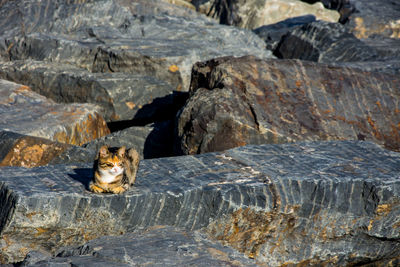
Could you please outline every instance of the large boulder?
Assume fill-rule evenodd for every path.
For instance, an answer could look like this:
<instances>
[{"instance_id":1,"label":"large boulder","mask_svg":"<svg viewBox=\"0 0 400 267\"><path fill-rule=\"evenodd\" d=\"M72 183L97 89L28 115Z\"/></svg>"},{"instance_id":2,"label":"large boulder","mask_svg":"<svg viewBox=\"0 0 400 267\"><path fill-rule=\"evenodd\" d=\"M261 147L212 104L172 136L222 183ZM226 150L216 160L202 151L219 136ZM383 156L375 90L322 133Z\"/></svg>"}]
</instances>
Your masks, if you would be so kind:
<instances>
[{"instance_id":1,"label":"large boulder","mask_svg":"<svg viewBox=\"0 0 400 267\"><path fill-rule=\"evenodd\" d=\"M306 61L269 59L263 60L249 56L240 58L220 58L196 64L193 69L191 89L191 96L177 117L176 140L176 154L192 154L223 150L234 147L249 144L278 143L308 140L370 140L396 151L400 151L400 113L398 87L400 80L398 75L373 72L368 72L355 68L328 65Z\"/></svg>"},{"instance_id":2,"label":"large boulder","mask_svg":"<svg viewBox=\"0 0 400 267\"><path fill-rule=\"evenodd\" d=\"M0 110L1 114L0 123L0 130L14 132L14 133L44 138L62 143L80 145L110 133L106 123L101 115L102 111L100 107L90 104L59 104L34 92L27 86L3 80L0 80Z\"/></svg>"},{"instance_id":3,"label":"large boulder","mask_svg":"<svg viewBox=\"0 0 400 267\"><path fill-rule=\"evenodd\" d=\"M397 1L388 0L374 1L352 0L350 2L355 10L349 17L346 26L359 38L366 38L376 34L393 38L400 38L400 3Z\"/></svg>"},{"instance_id":4,"label":"large boulder","mask_svg":"<svg viewBox=\"0 0 400 267\"><path fill-rule=\"evenodd\" d=\"M59 252L56 261L66 262L84 260L101 262L106 255L110 255L110 245L115 244L115 255L122 255L120 262L131 265L142 262L143 257L132 251L132 241L140 245L141 251L148 251L155 264L164 263L164 259L156 256L163 252L166 244L173 250L180 244L181 234L169 228L169 236L166 231L142 232L154 226L165 225L181 228L185 231L199 230L208 234L210 240L218 240L254 259L253 263L267 264L273 266L296 264L328 264L339 266L384 262L400 258L400 237L398 229L400 222L400 154L383 149L374 143L359 141L338 141L240 147L221 153L213 153L191 156L145 160L141 161L136 185L123 195L102 195L89 192L86 187L91 178L91 164L56 165L29 169L18 167L1 167L0 178L1 218L0 222L1 240L0 258L3 263L21 261L29 251L35 250L42 254ZM225 255L211 248L209 256L202 254L210 262L214 254ZM81 248L63 249L62 246L78 246L99 237ZM108 235L118 236L130 232L138 233L117 238L101 237ZM154 234L159 233L159 242L152 242ZM194 251L204 253L199 237L201 247ZM234 256L226 249L228 259Z\"/></svg>"},{"instance_id":5,"label":"large boulder","mask_svg":"<svg viewBox=\"0 0 400 267\"><path fill-rule=\"evenodd\" d=\"M159 1L135 1L113 0L91 1L60 1L28 0L21 4L17 1L6 1L0 8L0 57L4 63L0 67L0 76L16 82L26 82L34 90L59 102L86 102L99 104L104 107L107 121L133 119L142 106L156 101L177 91L187 91L190 81L190 74L192 66L195 62L225 55L240 56L250 54L265 58L272 56L260 38L250 31L243 30L218 24L205 16L189 10ZM167 111L170 105L166 103L163 107Z\"/></svg>"},{"instance_id":6,"label":"large boulder","mask_svg":"<svg viewBox=\"0 0 400 267\"><path fill-rule=\"evenodd\" d=\"M254 29L264 25L272 24L294 17L309 15L314 15L319 20L323 20L333 22L338 22L340 15L336 10L331 10L324 8L323 4L319 2L312 4L297 0L235 0L231 1L221 0L192 0L191 3L195 5L198 11L204 13L213 18L217 19L221 24L234 25L243 28Z\"/></svg>"},{"instance_id":7,"label":"large boulder","mask_svg":"<svg viewBox=\"0 0 400 267\"><path fill-rule=\"evenodd\" d=\"M287 59L299 59L326 63L335 62L373 61L378 59L378 52L372 47L359 40L342 25L337 23L332 23L320 21L316 21L303 25L292 30L282 37L274 52L277 57Z\"/></svg>"}]
</instances>

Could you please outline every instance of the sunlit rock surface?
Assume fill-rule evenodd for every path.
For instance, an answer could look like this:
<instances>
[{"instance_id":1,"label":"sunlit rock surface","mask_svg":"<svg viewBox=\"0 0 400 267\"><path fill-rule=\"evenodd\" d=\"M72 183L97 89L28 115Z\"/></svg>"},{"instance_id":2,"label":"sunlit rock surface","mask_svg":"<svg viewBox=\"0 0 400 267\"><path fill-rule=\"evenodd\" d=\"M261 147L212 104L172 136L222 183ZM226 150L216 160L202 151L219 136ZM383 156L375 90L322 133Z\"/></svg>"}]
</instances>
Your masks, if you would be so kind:
<instances>
[{"instance_id":1,"label":"sunlit rock surface","mask_svg":"<svg viewBox=\"0 0 400 267\"><path fill-rule=\"evenodd\" d=\"M357 141L353 142L338 141L276 145L247 146L220 153L147 160L141 161L136 185L123 195L100 195L91 193L86 189L91 176L91 165L58 165L28 169L17 167L2 167L0 172L1 188L1 262L20 262L29 251L53 252L67 245L78 246L92 239L108 235L120 235L158 225L165 225L182 228L186 231L198 230L208 234L210 240L218 240L257 261L274 265L305 263L330 263L337 265L356 264L395 259L400 256L399 239L400 210L398 205L400 193L400 157L398 153L385 150L373 143ZM154 244L143 242L142 247L150 252L148 246L155 248L153 256L160 252ZM180 243L171 237L170 242L173 247ZM141 241L139 233L133 240ZM160 242L169 237L163 234Z\"/></svg>"}]
</instances>

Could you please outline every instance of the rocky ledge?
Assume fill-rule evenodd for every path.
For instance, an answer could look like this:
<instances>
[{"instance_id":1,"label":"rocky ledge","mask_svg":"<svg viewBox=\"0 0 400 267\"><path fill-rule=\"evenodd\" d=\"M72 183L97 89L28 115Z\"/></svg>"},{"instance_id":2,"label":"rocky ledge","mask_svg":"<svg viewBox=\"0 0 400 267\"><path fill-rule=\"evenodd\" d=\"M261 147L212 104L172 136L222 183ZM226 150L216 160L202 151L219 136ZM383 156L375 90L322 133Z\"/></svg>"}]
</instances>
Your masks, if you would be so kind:
<instances>
[{"instance_id":1,"label":"rocky ledge","mask_svg":"<svg viewBox=\"0 0 400 267\"><path fill-rule=\"evenodd\" d=\"M400 154L384 149L373 143L361 141L333 141L276 145L246 146L219 153L209 153L200 155L146 160L141 162L136 185L124 195L100 195L91 193L86 189L92 172L90 165L55 165L27 169L19 167L3 167L0 174L1 222L1 259L2 263L22 261L29 251L38 251L47 261L68 262L78 258L82 261L90 259L91 263L104 261L105 250L118 239L104 236L120 236L121 243L115 248L119 252L106 260L120 264L133 265L142 262L135 256L140 252L131 250L132 244L148 254L154 265L162 264L163 260L153 255L161 255L165 249L178 249L181 243L180 238L172 238L194 230L186 238L200 242L206 236L211 242L192 250L194 257L203 257L202 250L205 245L209 251L232 258L238 256L227 249L221 251L217 241L242 253L249 259L240 258L240 262L268 264L275 266L297 264L355 265L371 263L382 264L398 262L400 255L399 231L400 223ZM158 229L158 225L178 228L163 231ZM161 231L155 244L154 234ZM213 256L204 256L210 263ZM54 253L52 257L44 257L47 253ZM101 237L82 246L85 242ZM199 233L203 238L196 238Z\"/></svg>"}]
</instances>

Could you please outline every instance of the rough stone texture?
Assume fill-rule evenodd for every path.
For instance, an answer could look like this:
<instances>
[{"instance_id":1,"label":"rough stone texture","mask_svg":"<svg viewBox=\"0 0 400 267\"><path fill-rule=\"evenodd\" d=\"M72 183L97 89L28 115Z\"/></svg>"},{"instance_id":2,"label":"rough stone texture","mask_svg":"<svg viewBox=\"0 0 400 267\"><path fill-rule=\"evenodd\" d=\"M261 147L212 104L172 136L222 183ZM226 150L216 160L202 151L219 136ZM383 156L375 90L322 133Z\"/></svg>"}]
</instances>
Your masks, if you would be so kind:
<instances>
[{"instance_id":1,"label":"rough stone texture","mask_svg":"<svg viewBox=\"0 0 400 267\"><path fill-rule=\"evenodd\" d=\"M196 64L193 69L191 89L191 96L178 116L176 134L176 154L192 154L223 150L234 147L248 144L277 143L307 140L371 140L388 148L400 151L400 134L399 75L369 72L350 68L296 60L261 60L250 56L239 58L221 58Z\"/></svg>"},{"instance_id":2,"label":"rough stone texture","mask_svg":"<svg viewBox=\"0 0 400 267\"><path fill-rule=\"evenodd\" d=\"M281 39L274 52L277 57L287 59L298 59L329 63L330 62L343 62L370 61L380 59L383 61L384 58L378 57L378 53L374 48L369 46L357 38L346 29L343 25L336 23L330 23L322 21L317 21L298 27L287 34Z\"/></svg>"},{"instance_id":3,"label":"rough stone texture","mask_svg":"<svg viewBox=\"0 0 400 267\"><path fill-rule=\"evenodd\" d=\"M376 1L350 0L356 11L350 15L348 23L345 25L359 38L366 38L372 35L377 34L394 38L400 38L400 4L398 1L386 0Z\"/></svg>"},{"instance_id":4,"label":"rough stone texture","mask_svg":"<svg viewBox=\"0 0 400 267\"><path fill-rule=\"evenodd\" d=\"M195 5L197 10L219 20L221 24L233 25L244 28L253 29L260 27L264 25L273 24L286 19L299 16L309 15L313 15L317 17L317 19L333 22L338 22L340 15L336 10L331 10L325 9L322 3L318 2L311 4L296 0L236 0L232 1L220 0L212 0L208 1L200 0L195 0L190 2Z\"/></svg>"},{"instance_id":5,"label":"rough stone texture","mask_svg":"<svg viewBox=\"0 0 400 267\"><path fill-rule=\"evenodd\" d=\"M125 120L137 118L138 112L144 106L152 106L148 108L146 114L140 112L140 119L153 120L156 113L164 112L174 104L171 97L165 97L173 93L174 88L167 83L152 77L142 75L123 73L92 73L84 69L67 64L53 63L49 62L26 60L17 60L9 62L0 63L0 77L12 81L22 81L30 86L37 92L59 103L92 103L101 106L104 110L103 115L106 121Z\"/></svg>"},{"instance_id":6,"label":"rough stone texture","mask_svg":"<svg viewBox=\"0 0 400 267\"><path fill-rule=\"evenodd\" d=\"M2 115L0 118L0 130L5 131L10 131L15 133L44 138L62 143L79 145L86 143L109 133L109 129L101 115L101 109L97 106L90 104L58 104L34 92L27 86L3 80L0 80L0 112Z\"/></svg>"},{"instance_id":7,"label":"rough stone texture","mask_svg":"<svg viewBox=\"0 0 400 267\"><path fill-rule=\"evenodd\" d=\"M26 0L22 2L18 1L7 1L0 8L0 56L3 62L16 61L2 65L1 77L20 82L26 79L32 89L62 102L81 101L100 104L105 108L107 120L121 120L132 119L141 107L175 91L188 91L191 67L195 62L225 55L240 56L250 54L265 58L272 57L271 52L266 50L263 41L250 31L221 25L204 16L188 9L157 1L129 1L125 0L75 1Z\"/></svg>"},{"instance_id":8,"label":"rough stone texture","mask_svg":"<svg viewBox=\"0 0 400 267\"><path fill-rule=\"evenodd\" d=\"M13 166L32 167L46 165L53 159L72 146L48 140L43 138L33 137L5 131L0 131L0 166Z\"/></svg>"},{"instance_id":9,"label":"rough stone texture","mask_svg":"<svg viewBox=\"0 0 400 267\"><path fill-rule=\"evenodd\" d=\"M231 248L222 245L214 241L207 240L206 236L198 232L191 232L171 227L156 227L139 233L130 233L120 236L113 237L107 236L91 241L81 247L60 249L55 257L50 257L46 255L41 255L37 258L37 252L28 253L28 259L24 260L21 266L48 266L62 264L68 264L74 266L118 266L233 266L257 266L253 260L249 259L240 253Z\"/></svg>"},{"instance_id":10,"label":"rough stone texture","mask_svg":"<svg viewBox=\"0 0 400 267\"><path fill-rule=\"evenodd\" d=\"M3 262L19 262L31 250L54 252L64 245L80 245L91 239L106 235L118 235L158 225L167 225L192 230L198 229L234 248L259 262L273 266L295 264L325 264L334 266L355 265L399 260L400 255L399 228L400 222L400 154L383 149L374 143L359 141L337 141L276 145L248 146L230 150L223 153L212 153L192 156L146 160L141 161L137 182L131 190L122 195L101 195L90 193L86 187L90 179L91 165L57 165L29 169L17 167L2 167L0 172L1 220L1 258ZM157 244L143 242L141 248L152 253L149 257L154 259L160 252ZM99 256L107 250L108 239L112 245L116 238L104 238L91 244L99 244ZM171 237L170 241L161 238L160 243L175 246L180 243ZM146 234L137 234L135 240L146 240ZM129 252L131 244L128 239L126 245L120 244ZM122 254L122 247L116 254Z\"/></svg>"}]
</instances>

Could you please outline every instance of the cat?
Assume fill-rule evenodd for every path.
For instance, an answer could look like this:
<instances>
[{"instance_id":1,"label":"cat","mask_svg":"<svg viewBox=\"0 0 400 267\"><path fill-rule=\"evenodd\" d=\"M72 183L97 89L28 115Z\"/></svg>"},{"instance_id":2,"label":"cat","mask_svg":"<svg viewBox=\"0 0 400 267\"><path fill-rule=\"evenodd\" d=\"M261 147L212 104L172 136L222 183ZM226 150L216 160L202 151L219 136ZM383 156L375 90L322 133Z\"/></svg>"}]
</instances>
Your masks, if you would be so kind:
<instances>
[{"instance_id":1,"label":"cat","mask_svg":"<svg viewBox=\"0 0 400 267\"><path fill-rule=\"evenodd\" d=\"M130 149L126 151L126 147L125 146L112 150L107 146L102 146L99 150L95 160L93 168L93 178L89 185L89 189L93 192L98 193L112 193L119 194L125 192L129 187L135 183L139 162L139 153L134 149Z\"/></svg>"}]
</instances>

